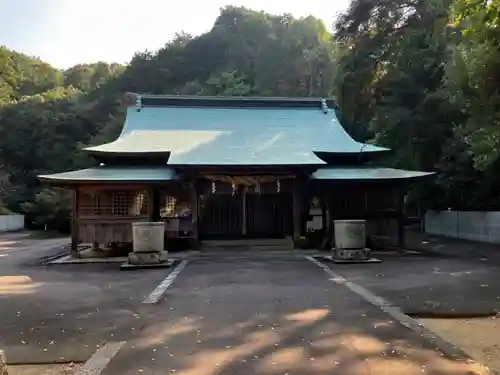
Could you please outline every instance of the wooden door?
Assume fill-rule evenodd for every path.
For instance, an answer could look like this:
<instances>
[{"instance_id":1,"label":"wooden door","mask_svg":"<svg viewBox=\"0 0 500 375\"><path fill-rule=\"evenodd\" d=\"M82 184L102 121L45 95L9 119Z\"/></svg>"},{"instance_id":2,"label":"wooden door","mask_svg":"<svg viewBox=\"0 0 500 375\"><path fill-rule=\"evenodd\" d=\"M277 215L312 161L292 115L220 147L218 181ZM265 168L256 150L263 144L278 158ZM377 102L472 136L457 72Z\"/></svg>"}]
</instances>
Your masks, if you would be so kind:
<instances>
[{"instance_id":1,"label":"wooden door","mask_svg":"<svg viewBox=\"0 0 500 375\"><path fill-rule=\"evenodd\" d=\"M232 239L242 237L243 229L243 200L241 194L208 194L200 199L200 218L199 227L201 239Z\"/></svg>"},{"instance_id":2,"label":"wooden door","mask_svg":"<svg viewBox=\"0 0 500 375\"><path fill-rule=\"evenodd\" d=\"M291 195L284 193L268 194L242 193L233 194L210 194L200 199L200 238L205 239L225 239L248 238L282 238L292 233Z\"/></svg>"},{"instance_id":3,"label":"wooden door","mask_svg":"<svg viewBox=\"0 0 500 375\"><path fill-rule=\"evenodd\" d=\"M282 238L291 233L291 200L288 194L282 193L274 194L248 194L246 197L246 214L247 236L254 238Z\"/></svg>"}]
</instances>

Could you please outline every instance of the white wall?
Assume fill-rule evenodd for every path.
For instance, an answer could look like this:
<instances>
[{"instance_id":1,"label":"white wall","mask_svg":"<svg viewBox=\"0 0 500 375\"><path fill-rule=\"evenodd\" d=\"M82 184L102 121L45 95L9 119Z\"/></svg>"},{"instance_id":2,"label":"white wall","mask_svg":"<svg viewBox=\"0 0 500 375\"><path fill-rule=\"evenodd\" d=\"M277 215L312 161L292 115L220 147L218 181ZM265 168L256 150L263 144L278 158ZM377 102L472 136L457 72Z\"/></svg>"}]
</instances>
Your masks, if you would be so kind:
<instances>
[{"instance_id":1,"label":"white wall","mask_svg":"<svg viewBox=\"0 0 500 375\"><path fill-rule=\"evenodd\" d=\"M425 216L425 232L429 234L440 235L453 238L492 243L500 243L500 212L463 211L428 211Z\"/></svg>"},{"instance_id":2,"label":"white wall","mask_svg":"<svg viewBox=\"0 0 500 375\"><path fill-rule=\"evenodd\" d=\"M11 215L0 215L0 232L3 232L19 230L24 228L24 215L18 215L15 214Z\"/></svg>"}]
</instances>

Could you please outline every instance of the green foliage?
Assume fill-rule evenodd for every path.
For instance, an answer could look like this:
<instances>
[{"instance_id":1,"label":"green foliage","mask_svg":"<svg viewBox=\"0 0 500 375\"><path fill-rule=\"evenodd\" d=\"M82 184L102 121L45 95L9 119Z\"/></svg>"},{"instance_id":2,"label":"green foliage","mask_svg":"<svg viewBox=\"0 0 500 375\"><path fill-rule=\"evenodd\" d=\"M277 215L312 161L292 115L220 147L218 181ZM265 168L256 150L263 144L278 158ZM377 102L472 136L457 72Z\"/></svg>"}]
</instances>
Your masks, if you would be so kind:
<instances>
[{"instance_id":1,"label":"green foliage","mask_svg":"<svg viewBox=\"0 0 500 375\"><path fill-rule=\"evenodd\" d=\"M205 87L201 92L201 94L211 95L232 96L244 96L250 93L251 89L250 85L246 83L244 77L240 75L235 71L229 72L221 72L212 74L208 79L206 83Z\"/></svg>"},{"instance_id":2,"label":"green foliage","mask_svg":"<svg viewBox=\"0 0 500 375\"><path fill-rule=\"evenodd\" d=\"M40 93L53 89L61 85L63 81L63 76L60 71L39 60L17 52L9 50L5 46L0 46L0 104L14 100L19 99L24 96Z\"/></svg>"},{"instance_id":3,"label":"green foliage","mask_svg":"<svg viewBox=\"0 0 500 375\"><path fill-rule=\"evenodd\" d=\"M394 150L391 161L395 166L438 171L435 185L426 189L433 194L419 193L429 207L464 209L499 209L497 178L493 170L500 152L500 74L500 65L499 1L402 0L373 2L369 0L353 0L348 11L338 17L336 39L342 44L335 90L342 118L350 130L360 138L370 138Z\"/></svg>"},{"instance_id":4,"label":"green foliage","mask_svg":"<svg viewBox=\"0 0 500 375\"><path fill-rule=\"evenodd\" d=\"M12 214L12 210L11 212L7 207L4 206L6 205L0 204L0 215L8 215Z\"/></svg>"},{"instance_id":5,"label":"green foliage","mask_svg":"<svg viewBox=\"0 0 500 375\"><path fill-rule=\"evenodd\" d=\"M473 154L476 167L484 172L496 162L500 154L500 51L498 47L500 42L500 4L498 0L492 1L476 1L456 0L453 9L453 18L456 34L461 34L450 47L452 51L452 57L447 67L446 86L452 94L452 99L463 108L468 117L463 125L463 129L466 141Z\"/></svg>"},{"instance_id":6,"label":"green foliage","mask_svg":"<svg viewBox=\"0 0 500 375\"><path fill-rule=\"evenodd\" d=\"M297 19L287 16L275 16L238 7L227 7L222 10L211 31L198 37L180 34L156 53L148 52L136 54L124 74L118 85L120 90L159 94L164 93L227 95L296 96L331 95L335 73L336 45L322 22L312 17Z\"/></svg>"},{"instance_id":7,"label":"green foliage","mask_svg":"<svg viewBox=\"0 0 500 375\"><path fill-rule=\"evenodd\" d=\"M89 140L95 133L93 126L86 118L87 113L81 111L79 107L81 92L72 88L58 88L47 92L23 98L4 107L0 112L0 161L8 168L11 180L15 184L21 183L31 187L38 186L37 174L68 169L73 166L73 155L75 151L77 141Z\"/></svg>"},{"instance_id":8,"label":"green foliage","mask_svg":"<svg viewBox=\"0 0 500 375\"><path fill-rule=\"evenodd\" d=\"M51 227L61 224L68 211L64 198L57 190L40 190L37 174L64 171L91 166L97 163L80 150L84 147L112 141L119 135L125 112L119 98L126 92L213 95L326 96L331 94L335 73L336 45L322 22L312 17L295 19L288 15L276 16L239 7L225 7L221 12L210 31L198 37L180 33L157 52L137 52L127 67L108 63L80 64L63 71L55 69L37 59L14 52L2 47L0 51L0 165L4 165L15 188L4 200L14 210L23 209L33 223L39 227L46 224Z\"/></svg>"},{"instance_id":9,"label":"green foliage","mask_svg":"<svg viewBox=\"0 0 500 375\"><path fill-rule=\"evenodd\" d=\"M35 195L34 201L22 203L21 207L24 213L33 219L32 221L35 226L40 229L55 230L62 228L67 227L69 217L71 209L71 194L68 192L61 189L45 189Z\"/></svg>"},{"instance_id":10,"label":"green foliage","mask_svg":"<svg viewBox=\"0 0 500 375\"><path fill-rule=\"evenodd\" d=\"M82 91L87 91L92 90L106 83L111 78L113 78L121 74L125 68L121 65L115 63L113 64L102 62L91 64L78 64L64 71L64 86L71 86Z\"/></svg>"},{"instance_id":11,"label":"green foliage","mask_svg":"<svg viewBox=\"0 0 500 375\"><path fill-rule=\"evenodd\" d=\"M55 227L67 220L68 209L66 197L57 190L41 190L35 175L91 166L97 162L80 151L85 146L105 143L116 139L123 123L124 111L120 99L126 91L157 94L291 96L335 96L341 120L356 139L376 142L394 150L388 162L395 166L440 172L433 185L412 191L411 199L425 199L426 206L437 208L500 209L500 178L498 174L500 145L500 65L499 0L404 0L386 1L352 0L348 10L338 16L333 37L321 21L313 17L295 19L289 15L276 16L232 6L223 8L210 31L199 36L179 34L157 51L137 52L126 67L108 63L80 64L64 71L57 70L37 59L0 47L0 165L4 165L15 188L4 200L14 212L22 208L37 225Z\"/></svg>"}]
</instances>

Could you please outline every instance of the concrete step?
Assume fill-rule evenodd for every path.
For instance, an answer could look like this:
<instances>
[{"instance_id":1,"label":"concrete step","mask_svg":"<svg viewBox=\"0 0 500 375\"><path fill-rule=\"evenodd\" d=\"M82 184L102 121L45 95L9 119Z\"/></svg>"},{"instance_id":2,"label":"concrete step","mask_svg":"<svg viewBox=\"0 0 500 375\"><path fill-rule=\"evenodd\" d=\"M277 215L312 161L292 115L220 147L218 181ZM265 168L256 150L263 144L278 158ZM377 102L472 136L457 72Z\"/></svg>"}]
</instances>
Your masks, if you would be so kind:
<instances>
[{"instance_id":1,"label":"concrete step","mask_svg":"<svg viewBox=\"0 0 500 375\"><path fill-rule=\"evenodd\" d=\"M214 249L221 250L227 249L228 250L245 249L245 251L257 250L276 249L293 249L293 242L291 238L283 238L281 239L250 239L228 240L214 240L202 241L201 246L202 250L210 250Z\"/></svg>"}]
</instances>

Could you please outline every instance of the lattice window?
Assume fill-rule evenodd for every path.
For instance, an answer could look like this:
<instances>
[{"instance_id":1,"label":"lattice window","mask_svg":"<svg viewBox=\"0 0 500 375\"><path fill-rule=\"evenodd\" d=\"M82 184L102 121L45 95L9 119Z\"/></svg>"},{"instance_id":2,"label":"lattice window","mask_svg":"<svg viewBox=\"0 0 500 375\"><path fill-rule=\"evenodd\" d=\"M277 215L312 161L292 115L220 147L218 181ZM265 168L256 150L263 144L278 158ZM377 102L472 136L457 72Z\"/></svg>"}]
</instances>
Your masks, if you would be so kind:
<instances>
[{"instance_id":1,"label":"lattice window","mask_svg":"<svg viewBox=\"0 0 500 375\"><path fill-rule=\"evenodd\" d=\"M175 216L176 206L177 201L176 197L168 195L163 195L161 200L160 215L163 218L171 218Z\"/></svg>"},{"instance_id":2,"label":"lattice window","mask_svg":"<svg viewBox=\"0 0 500 375\"><path fill-rule=\"evenodd\" d=\"M148 215L148 209L149 203L148 196L146 191L99 191L82 193L79 203L79 214L82 216L115 216L119 217L136 216L144 216Z\"/></svg>"},{"instance_id":3,"label":"lattice window","mask_svg":"<svg viewBox=\"0 0 500 375\"><path fill-rule=\"evenodd\" d=\"M170 195L165 193L161 195L160 204L160 216L163 218L186 217L191 215L191 204L185 195L186 194L182 194Z\"/></svg>"}]
</instances>

